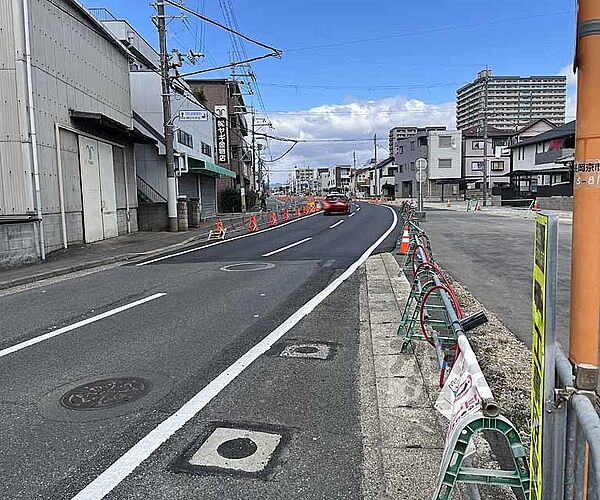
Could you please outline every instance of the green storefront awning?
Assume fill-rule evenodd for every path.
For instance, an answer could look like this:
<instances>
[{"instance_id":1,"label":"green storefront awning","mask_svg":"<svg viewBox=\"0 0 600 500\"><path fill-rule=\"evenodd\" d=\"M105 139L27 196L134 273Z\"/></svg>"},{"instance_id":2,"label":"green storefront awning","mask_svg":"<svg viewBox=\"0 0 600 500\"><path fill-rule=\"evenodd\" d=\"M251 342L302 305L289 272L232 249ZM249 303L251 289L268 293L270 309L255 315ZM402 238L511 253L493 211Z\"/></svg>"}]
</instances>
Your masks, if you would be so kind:
<instances>
[{"instance_id":1,"label":"green storefront awning","mask_svg":"<svg viewBox=\"0 0 600 500\"><path fill-rule=\"evenodd\" d=\"M213 176L224 177L236 178L236 173L226 168L220 166L208 161L200 160L190 157L188 157L188 165L190 172L207 175Z\"/></svg>"}]
</instances>

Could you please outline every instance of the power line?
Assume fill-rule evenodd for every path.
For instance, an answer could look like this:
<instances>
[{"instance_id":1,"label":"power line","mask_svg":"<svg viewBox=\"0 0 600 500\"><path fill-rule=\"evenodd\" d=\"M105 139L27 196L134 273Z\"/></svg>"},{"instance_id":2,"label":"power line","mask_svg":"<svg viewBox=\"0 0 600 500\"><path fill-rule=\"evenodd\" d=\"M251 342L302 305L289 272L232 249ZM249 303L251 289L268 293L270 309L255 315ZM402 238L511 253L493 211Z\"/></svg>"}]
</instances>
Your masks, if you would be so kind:
<instances>
[{"instance_id":1,"label":"power line","mask_svg":"<svg viewBox=\"0 0 600 500\"><path fill-rule=\"evenodd\" d=\"M434 84L416 84L386 85L372 85L368 84L344 85L322 84L304 84L282 83L275 83L261 82L264 86L285 88L298 89L302 88L311 89L329 89L338 90L342 89L355 90L359 89L370 90L386 90L403 89L434 88L447 87L459 85L464 85L464 81L460 82L454 82Z\"/></svg>"},{"instance_id":2,"label":"power line","mask_svg":"<svg viewBox=\"0 0 600 500\"><path fill-rule=\"evenodd\" d=\"M436 107L432 106L425 109L420 109L410 110L406 109L394 110L375 110L353 111L349 110L333 111L309 111L305 112L285 111L269 111L269 113L273 115L292 116L321 116L325 117L329 115L348 115L359 116L382 115L387 114L391 115L396 114L430 114L435 113L450 112L454 111L454 104L450 107Z\"/></svg>"},{"instance_id":3,"label":"power line","mask_svg":"<svg viewBox=\"0 0 600 500\"><path fill-rule=\"evenodd\" d=\"M286 53L290 53L318 49L335 47L355 44L368 43L388 40L403 37L447 31L459 30L506 23L511 22L525 20L553 17L560 15L571 15L575 12L572 10L553 12L529 16L521 16L517 17L500 19L484 22L475 23L434 28L423 30L417 30L398 33L380 37L350 40L345 41L291 48L285 50Z\"/></svg>"}]
</instances>

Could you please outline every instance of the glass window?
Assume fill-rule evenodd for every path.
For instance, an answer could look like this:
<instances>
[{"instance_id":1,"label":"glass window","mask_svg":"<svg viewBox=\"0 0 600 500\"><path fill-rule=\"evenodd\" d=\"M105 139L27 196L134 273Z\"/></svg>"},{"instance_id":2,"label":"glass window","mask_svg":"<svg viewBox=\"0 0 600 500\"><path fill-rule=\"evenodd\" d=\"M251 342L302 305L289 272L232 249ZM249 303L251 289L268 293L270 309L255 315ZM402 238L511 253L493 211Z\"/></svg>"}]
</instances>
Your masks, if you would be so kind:
<instances>
[{"instance_id":1,"label":"glass window","mask_svg":"<svg viewBox=\"0 0 600 500\"><path fill-rule=\"evenodd\" d=\"M410 145L410 149L413 150L415 149L415 141L411 141Z\"/></svg>"},{"instance_id":2,"label":"glass window","mask_svg":"<svg viewBox=\"0 0 600 500\"><path fill-rule=\"evenodd\" d=\"M472 171L482 171L483 169L484 162L482 161L472 161L471 166Z\"/></svg>"},{"instance_id":3,"label":"glass window","mask_svg":"<svg viewBox=\"0 0 600 500\"><path fill-rule=\"evenodd\" d=\"M190 148L193 148L193 139L191 135L180 129L177 132L177 140L179 144L184 145Z\"/></svg>"},{"instance_id":4,"label":"glass window","mask_svg":"<svg viewBox=\"0 0 600 500\"><path fill-rule=\"evenodd\" d=\"M452 146L452 136L439 136L439 147L442 148L451 148Z\"/></svg>"},{"instance_id":5,"label":"glass window","mask_svg":"<svg viewBox=\"0 0 600 500\"><path fill-rule=\"evenodd\" d=\"M482 140L473 140L472 143L472 149L475 150L483 150L484 145L484 141Z\"/></svg>"},{"instance_id":6,"label":"glass window","mask_svg":"<svg viewBox=\"0 0 600 500\"><path fill-rule=\"evenodd\" d=\"M452 159L444 159L440 158L439 160L438 158L438 167L441 168L451 168L452 166Z\"/></svg>"},{"instance_id":7,"label":"glass window","mask_svg":"<svg viewBox=\"0 0 600 500\"><path fill-rule=\"evenodd\" d=\"M504 162L502 161L491 161L491 170L494 171L503 171L504 169Z\"/></svg>"}]
</instances>

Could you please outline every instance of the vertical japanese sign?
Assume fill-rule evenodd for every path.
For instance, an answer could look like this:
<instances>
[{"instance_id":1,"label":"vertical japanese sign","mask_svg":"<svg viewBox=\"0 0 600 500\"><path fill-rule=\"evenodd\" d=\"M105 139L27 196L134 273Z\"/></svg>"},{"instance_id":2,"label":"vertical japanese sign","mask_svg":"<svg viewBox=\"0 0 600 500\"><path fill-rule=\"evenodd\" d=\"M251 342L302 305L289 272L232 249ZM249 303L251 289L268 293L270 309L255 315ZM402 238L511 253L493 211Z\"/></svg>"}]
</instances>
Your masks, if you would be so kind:
<instances>
[{"instance_id":1,"label":"vertical japanese sign","mask_svg":"<svg viewBox=\"0 0 600 500\"><path fill-rule=\"evenodd\" d=\"M552 479L553 474L552 462L544 459L551 456L554 421L546 410L553 398L555 370L555 312L556 290L557 232L557 218L540 213L536 215L533 270L532 317L531 411L530 478L530 500L545 500L554 498Z\"/></svg>"},{"instance_id":2,"label":"vertical japanese sign","mask_svg":"<svg viewBox=\"0 0 600 500\"><path fill-rule=\"evenodd\" d=\"M215 113L216 117L215 121L216 129L216 138L217 162L223 164L228 164L229 162L228 126L227 125L227 106L215 106Z\"/></svg>"}]
</instances>

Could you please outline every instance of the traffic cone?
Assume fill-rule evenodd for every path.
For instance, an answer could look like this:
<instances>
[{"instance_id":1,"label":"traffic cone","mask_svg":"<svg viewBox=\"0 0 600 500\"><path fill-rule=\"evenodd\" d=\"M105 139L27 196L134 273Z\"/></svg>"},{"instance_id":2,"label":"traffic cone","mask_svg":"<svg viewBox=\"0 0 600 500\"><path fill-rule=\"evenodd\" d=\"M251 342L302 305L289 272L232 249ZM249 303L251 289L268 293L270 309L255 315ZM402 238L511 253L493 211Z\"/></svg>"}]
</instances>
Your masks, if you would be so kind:
<instances>
[{"instance_id":1,"label":"traffic cone","mask_svg":"<svg viewBox=\"0 0 600 500\"><path fill-rule=\"evenodd\" d=\"M538 204L537 198L538 197L534 198L534 202L532 208L532 210L536 211L540 209L539 205Z\"/></svg>"},{"instance_id":2,"label":"traffic cone","mask_svg":"<svg viewBox=\"0 0 600 500\"><path fill-rule=\"evenodd\" d=\"M410 243L409 226L405 224L403 231L401 242L399 250L399 254L404 255L408 254L409 252Z\"/></svg>"},{"instance_id":3,"label":"traffic cone","mask_svg":"<svg viewBox=\"0 0 600 500\"><path fill-rule=\"evenodd\" d=\"M451 202L449 198L447 201L447 208L451 208Z\"/></svg>"}]
</instances>

